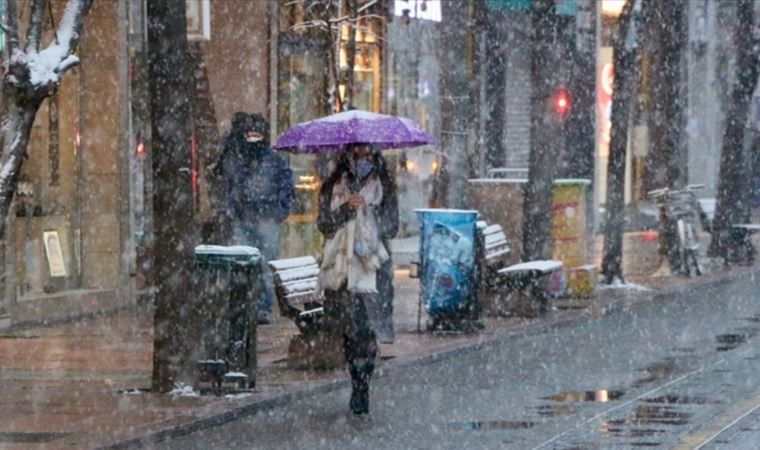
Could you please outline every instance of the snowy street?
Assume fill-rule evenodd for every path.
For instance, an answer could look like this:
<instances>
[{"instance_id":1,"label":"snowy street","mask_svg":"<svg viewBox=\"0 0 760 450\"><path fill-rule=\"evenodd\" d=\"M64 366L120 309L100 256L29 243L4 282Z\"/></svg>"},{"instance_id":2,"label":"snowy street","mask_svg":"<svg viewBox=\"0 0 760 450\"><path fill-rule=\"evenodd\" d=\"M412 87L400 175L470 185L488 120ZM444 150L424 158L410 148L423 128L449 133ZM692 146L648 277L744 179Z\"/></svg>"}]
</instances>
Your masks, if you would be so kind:
<instances>
[{"instance_id":1,"label":"snowy street","mask_svg":"<svg viewBox=\"0 0 760 450\"><path fill-rule=\"evenodd\" d=\"M600 317L590 316L566 326L548 327L433 364L412 367L396 374L379 377L373 385L371 400L374 414L367 418L354 418L346 408L349 390L311 397L243 419L159 444L161 448L269 448L632 448L693 448L707 442L706 448L756 448L758 412L741 417L760 405L759 376L757 372L760 308L755 299L759 281L720 284L704 289L687 289L675 297L645 302Z\"/></svg>"}]
</instances>

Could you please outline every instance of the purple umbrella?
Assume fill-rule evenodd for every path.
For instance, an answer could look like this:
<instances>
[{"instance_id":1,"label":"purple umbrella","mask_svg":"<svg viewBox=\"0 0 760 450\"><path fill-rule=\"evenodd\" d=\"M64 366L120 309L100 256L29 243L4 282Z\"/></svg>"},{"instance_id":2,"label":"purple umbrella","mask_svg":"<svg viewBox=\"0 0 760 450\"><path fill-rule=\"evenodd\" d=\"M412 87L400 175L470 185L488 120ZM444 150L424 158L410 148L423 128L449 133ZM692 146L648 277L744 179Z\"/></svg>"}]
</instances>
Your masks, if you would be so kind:
<instances>
[{"instance_id":1,"label":"purple umbrella","mask_svg":"<svg viewBox=\"0 0 760 450\"><path fill-rule=\"evenodd\" d=\"M438 142L411 119L380 114L359 110L351 110L295 125L278 139L273 148L298 153L317 153L344 150L347 144L362 143L373 144L383 149L412 147L437 143Z\"/></svg>"}]
</instances>

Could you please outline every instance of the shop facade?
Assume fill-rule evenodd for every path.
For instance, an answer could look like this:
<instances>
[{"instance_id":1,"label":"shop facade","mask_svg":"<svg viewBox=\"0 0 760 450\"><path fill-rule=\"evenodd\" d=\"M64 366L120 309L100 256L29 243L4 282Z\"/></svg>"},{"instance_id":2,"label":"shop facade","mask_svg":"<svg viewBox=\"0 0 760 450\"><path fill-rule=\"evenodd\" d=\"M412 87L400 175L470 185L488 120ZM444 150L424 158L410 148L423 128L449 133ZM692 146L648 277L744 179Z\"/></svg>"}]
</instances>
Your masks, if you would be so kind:
<instances>
[{"instance_id":1,"label":"shop facade","mask_svg":"<svg viewBox=\"0 0 760 450\"><path fill-rule=\"evenodd\" d=\"M28 155L22 171L6 241L3 245L4 269L0 315L14 323L41 321L54 317L120 308L150 297L151 197L151 157L145 7L145 0L96 1L87 18L79 50L82 65L64 77L56 95L45 102L36 119ZM337 45L341 73L347 70L346 37L337 43L321 33L296 27L305 20L305 1L276 0L247 2L187 0L192 131L187 141L192 151L194 199L199 225L219 206L208 178L220 153L220 140L229 130L230 119L236 111L258 112L269 118L273 139L292 124L329 114L335 107L330 103L325 46ZM383 113L394 103L393 113L409 114L427 125L436 121L430 113L398 108L387 86L389 49L385 38L391 13L388 1L382 1L356 34L356 60L354 66L354 107ZM321 244L315 224L319 183L328 168L328 158L288 155L295 177L297 198L282 237L283 257L317 253ZM387 153L393 167L412 168L402 153ZM53 18L59 17L66 0L53 0Z\"/></svg>"}]
</instances>

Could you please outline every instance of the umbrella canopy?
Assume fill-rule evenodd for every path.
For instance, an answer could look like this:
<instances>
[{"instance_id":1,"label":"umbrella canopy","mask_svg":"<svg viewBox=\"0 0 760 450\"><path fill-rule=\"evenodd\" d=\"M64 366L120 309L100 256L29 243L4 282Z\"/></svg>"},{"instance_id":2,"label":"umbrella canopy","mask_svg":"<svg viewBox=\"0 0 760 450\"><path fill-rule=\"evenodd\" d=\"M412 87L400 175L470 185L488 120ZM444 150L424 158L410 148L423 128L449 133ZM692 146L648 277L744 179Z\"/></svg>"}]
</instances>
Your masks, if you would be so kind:
<instances>
[{"instance_id":1,"label":"umbrella canopy","mask_svg":"<svg viewBox=\"0 0 760 450\"><path fill-rule=\"evenodd\" d=\"M438 142L411 119L380 114L359 110L351 110L295 125L279 137L273 148L298 153L319 153L344 150L347 144L365 143L373 144L382 149L399 148L405 148L437 143Z\"/></svg>"}]
</instances>

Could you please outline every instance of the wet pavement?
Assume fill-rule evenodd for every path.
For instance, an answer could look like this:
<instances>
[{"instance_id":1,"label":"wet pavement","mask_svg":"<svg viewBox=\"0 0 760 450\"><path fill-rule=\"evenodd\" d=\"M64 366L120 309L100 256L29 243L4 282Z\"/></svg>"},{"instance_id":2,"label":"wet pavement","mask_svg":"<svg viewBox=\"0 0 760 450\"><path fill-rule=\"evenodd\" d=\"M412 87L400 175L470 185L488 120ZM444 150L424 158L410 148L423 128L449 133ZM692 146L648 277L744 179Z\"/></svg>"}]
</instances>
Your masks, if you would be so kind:
<instances>
[{"instance_id":1,"label":"wet pavement","mask_svg":"<svg viewBox=\"0 0 760 450\"><path fill-rule=\"evenodd\" d=\"M374 448L452 446L457 443L489 448L492 434L511 433L498 442L522 449L524 436L545 436L599 408L626 401L636 392L672 378L684 369L683 361L699 360L707 350L716 355L732 354L754 342L760 311L737 311L734 328L717 327L706 342L687 339L640 341L650 335L631 325L638 323L666 331L666 325L650 325L638 310L652 311L650 304L681 302L672 298L703 297L706 289L723 290L729 279L748 279L755 269L745 267L694 279L652 279L644 275L651 266L628 262L629 280L648 285L653 290L621 289L602 290L591 302L553 301L554 311L542 319L488 318L485 331L475 335L417 333L418 284L402 271L396 272L396 344L381 346L380 376L373 387L373 413L370 420L357 421L347 413L347 378L345 372L309 372L289 370L284 365L288 340L297 330L287 321L260 328L258 347L261 372L255 392L219 396L162 396L148 393L152 360L152 319L149 311L127 311L116 315L47 326L0 332L0 448L83 448L175 438L154 446L208 448L217 438L220 448L235 447L354 447L363 442ZM658 396L701 399L705 402L666 402L662 420L671 418L670 406L711 405L714 398L697 393L680 394L662 391ZM637 419L635 408L627 418L610 417L613 436L642 432L616 430ZM229 423L223 426L183 437L189 430ZM436 437L418 443L414 433ZM441 438L452 433L457 436L449 445ZM629 362L616 360L627 351L631 356ZM601 368L606 359L618 369ZM343 431L354 437L348 440L339 436ZM680 415L670 421L692 420ZM660 352L658 358L639 357ZM652 318L657 324L659 305ZM546 427L555 420L560 428ZM731 302L718 302L722 310ZM615 316L629 319L610 322Z\"/></svg>"},{"instance_id":2,"label":"wet pavement","mask_svg":"<svg viewBox=\"0 0 760 450\"><path fill-rule=\"evenodd\" d=\"M355 418L347 410L349 388L335 393L304 398L287 405L156 445L162 448L353 448L471 448L560 449L675 448L691 439L705 441L703 430L719 416L749 398L760 397L760 337L748 323L760 313L756 297L760 281L749 275L739 282L695 286L646 302L635 303L596 318L588 313L588 320L568 322L494 342L479 349L425 365L408 368L376 379L372 388L372 414L368 417ZM757 436L757 414L744 430L746 439ZM739 432L732 439L744 439ZM726 339L726 334L742 337Z\"/></svg>"}]
</instances>

